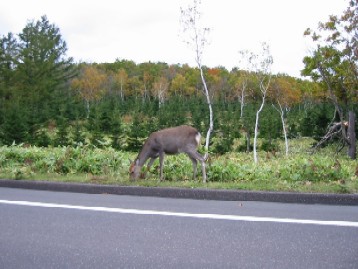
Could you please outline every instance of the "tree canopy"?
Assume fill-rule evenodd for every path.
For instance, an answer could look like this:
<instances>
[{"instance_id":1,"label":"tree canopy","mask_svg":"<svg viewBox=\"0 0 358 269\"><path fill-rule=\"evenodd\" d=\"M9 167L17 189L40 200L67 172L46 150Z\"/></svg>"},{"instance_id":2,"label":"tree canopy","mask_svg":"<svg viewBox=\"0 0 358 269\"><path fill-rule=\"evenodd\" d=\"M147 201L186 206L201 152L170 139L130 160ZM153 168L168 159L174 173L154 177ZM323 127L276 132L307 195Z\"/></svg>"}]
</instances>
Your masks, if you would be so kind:
<instances>
[{"instance_id":1,"label":"tree canopy","mask_svg":"<svg viewBox=\"0 0 358 269\"><path fill-rule=\"evenodd\" d=\"M358 10L358 1L351 0L347 8L341 16L331 15L327 22L320 22L318 26L318 31L313 31L309 28L305 31L305 35L311 36L313 41L318 45L311 56L306 56L304 59L305 69L301 72L305 76L310 76L313 80L322 82L328 92L330 98L334 105L340 119L341 125L341 131L343 142L353 147L355 152L355 141L350 141L350 137L356 136L353 134L349 137L346 133L345 123L348 117L349 111L352 111L358 100ZM355 159L355 153L351 157Z\"/></svg>"}]
</instances>

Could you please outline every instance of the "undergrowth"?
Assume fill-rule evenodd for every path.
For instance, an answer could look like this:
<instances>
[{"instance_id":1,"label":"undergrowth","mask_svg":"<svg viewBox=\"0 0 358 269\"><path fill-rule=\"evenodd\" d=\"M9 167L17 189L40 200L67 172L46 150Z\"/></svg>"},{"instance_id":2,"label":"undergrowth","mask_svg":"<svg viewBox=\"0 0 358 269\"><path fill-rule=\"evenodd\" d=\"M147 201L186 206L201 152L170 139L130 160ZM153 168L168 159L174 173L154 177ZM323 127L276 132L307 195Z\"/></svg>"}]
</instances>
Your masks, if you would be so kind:
<instances>
[{"instance_id":1,"label":"undergrowth","mask_svg":"<svg viewBox=\"0 0 358 269\"><path fill-rule=\"evenodd\" d=\"M117 151L112 148L101 149L90 147L53 147L45 148L32 146L16 145L0 147L0 178L8 178L18 180L30 179L37 180L48 180L105 184L154 186L167 186L195 188L199 187L235 189L283 191L350 193L358 193L358 162L341 155L334 154L334 148L327 148L316 154L310 154L307 150L309 146L309 140L293 140L291 144L290 153L287 157L283 155L283 150L276 152L259 152L259 164L254 164L251 153L245 153L233 152L222 155L211 155L207 163L207 184L201 183L201 170L198 164L198 180L192 180L192 163L185 155L166 156L164 170L165 179L162 183L158 181L158 160L154 163L145 180L130 181L128 177L128 171L130 160L136 158L136 153Z\"/></svg>"}]
</instances>

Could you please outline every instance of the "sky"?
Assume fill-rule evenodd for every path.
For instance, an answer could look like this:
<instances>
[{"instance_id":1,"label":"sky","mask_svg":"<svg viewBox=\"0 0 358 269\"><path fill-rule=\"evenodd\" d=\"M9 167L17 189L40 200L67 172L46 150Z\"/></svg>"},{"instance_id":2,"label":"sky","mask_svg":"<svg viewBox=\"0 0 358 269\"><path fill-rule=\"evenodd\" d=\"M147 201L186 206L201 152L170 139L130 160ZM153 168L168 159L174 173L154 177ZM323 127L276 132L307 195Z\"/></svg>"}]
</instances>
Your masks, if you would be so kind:
<instances>
[{"instance_id":1,"label":"sky","mask_svg":"<svg viewBox=\"0 0 358 269\"><path fill-rule=\"evenodd\" d=\"M8 33L19 34L30 20L40 20L42 15L46 15L50 23L55 24L60 30L63 39L67 44L67 56L74 58L75 62L86 62L109 63L119 59L132 60L138 64L144 62L164 62L170 64L188 64L195 67L195 52L183 42L182 28L180 24L180 8L186 8L193 0L67 0L58 1L42 0L3 0L0 6L0 36ZM240 50L247 50L258 53L264 41L268 44L273 58L272 73L283 73L296 77L300 77L300 72L303 68L303 57L309 55L314 47L309 38L302 35L307 28L317 29L318 21L326 22L330 14L341 15L348 6L348 0L257 0L253 1L245 0L202 0L201 9L203 26L210 28L209 43L204 51L202 64L209 67L225 66L229 71L234 67L243 68L240 64Z\"/></svg>"}]
</instances>

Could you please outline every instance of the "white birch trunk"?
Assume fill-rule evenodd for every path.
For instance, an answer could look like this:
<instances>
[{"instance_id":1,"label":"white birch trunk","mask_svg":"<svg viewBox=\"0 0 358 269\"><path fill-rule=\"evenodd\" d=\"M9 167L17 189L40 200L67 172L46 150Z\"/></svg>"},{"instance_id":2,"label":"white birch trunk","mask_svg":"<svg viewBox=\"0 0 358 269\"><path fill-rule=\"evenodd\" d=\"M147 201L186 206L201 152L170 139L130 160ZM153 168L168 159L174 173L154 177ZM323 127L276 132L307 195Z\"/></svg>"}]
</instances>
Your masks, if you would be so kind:
<instances>
[{"instance_id":1,"label":"white birch trunk","mask_svg":"<svg viewBox=\"0 0 358 269\"><path fill-rule=\"evenodd\" d=\"M86 113L87 113L86 117L88 120L90 113L90 104L88 99L85 99L86 107Z\"/></svg>"},{"instance_id":2,"label":"white birch trunk","mask_svg":"<svg viewBox=\"0 0 358 269\"><path fill-rule=\"evenodd\" d=\"M283 128L285 143L285 150L286 156L288 156L289 150L288 140L287 135L286 127L284 117L283 119L283 115L281 115L281 117Z\"/></svg>"},{"instance_id":3,"label":"white birch trunk","mask_svg":"<svg viewBox=\"0 0 358 269\"><path fill-rule=\"evenodd\" d=\"M246 82L244 82L243 81L242 86L241 96L238 97L240 104L240 118L243 118L243 113L245 102L245 96L246 86Z\"/></svg>"},{"instance_id":4,"label":"white birch trunk","mask_svg":"<svg viewBox=\"0 0 358 269\"><path fill-rule=\"evenodd\" d=\"M279 108L277 108L274 104L273 107L279 112L282 124L283 131L284 135L285 143L285 153L287 157L289 153L289 148L287 134L286 126L284 116L284 111L280 102L278 100L278 104Z\"/></svg>"},{"instance_id":5,"label":"white birch trunk","mask_svg":"<svg viewBox=\"0 0 358 269\"><path fill-rule=\"evenodd\" d=\"M263 95L263 97L261 105L259 109L256 113L255 127L254 134L254 146L253 144L254 161L256 163L258 163L257 150L257 144L258 130L259 116L263 108L265 103L265 99L266 95Z\"/></svg>"},{"instance_id":6,"label":"white birch trunk","mask_svg":"<svg viewBox=\"0 0 358 269\"><path fill-rule=\"evenodd\" d=\"M207 86L204 76L203 71L201 65L199 65L200 72L202 81L204 88L204 94L205 94L209 109L209 122L210 120L209 126L206 137L205 148L206 153L205 154L205 160L208 156L209 148L210 137L214 127L213 122L213 111L210 97Z\"/></svg>"},{"instance_id":7,"label":"white birch trunk","mask_svg":"<svg viewBox=\"0 0 358 269\"><path fill-rule=\"evenodd\" d=\"M240 118L243 118L243 114L244 104L244 99L245 95L244 97L244 91L242 94L240 106Z\"/></svg>"},{"instance_id":8,"label":"white birch trunk","mask_svg":"<svg viewBox=\"0 0 358 269\"><path fill-rule=\"evenodd\" d=\"M266 96L270 83L271 79L271 75L269 75L267 85L264 85L264 79L263 77L260 83L260 88L262 95L262 102L260 107L256 114L255 128L254 139L254 145L253 149L254 157L254 163L258 164L257 149L257 142L258 130L259 116L264 106L266 98Z\"/></svg>"}]
</instances>

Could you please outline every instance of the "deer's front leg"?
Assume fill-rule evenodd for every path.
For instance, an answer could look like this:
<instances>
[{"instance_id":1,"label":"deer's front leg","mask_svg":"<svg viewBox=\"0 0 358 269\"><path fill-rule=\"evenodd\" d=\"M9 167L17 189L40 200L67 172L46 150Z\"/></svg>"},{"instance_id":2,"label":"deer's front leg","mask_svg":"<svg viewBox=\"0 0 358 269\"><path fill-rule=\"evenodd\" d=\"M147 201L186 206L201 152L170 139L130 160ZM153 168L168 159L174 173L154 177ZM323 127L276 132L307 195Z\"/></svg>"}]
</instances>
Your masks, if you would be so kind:
<instances>
[{"instance_id":1,"label":"deer's front leg","mask_svg":"<svg viewBox=\"0 0 358 269\"><path fill-rule=\"evenodd\" d=\"M152 157L148 163L147 168L147 170L148 172L153 163L156 159L158 157L154 157L153 159Z\"/></svg>"},{"instance_id":2,"label":"deer's front leg","mask_svg":"<svg viewBox=\"0 0 358 269\"><path fill-rule=\"evenodd\" d=\"M147 173L150 169L150 168L157 157L152 158L154 157L150 158L149 162L148 162L146 170L144 171L141 177L144 179L145 178Z\"/></svg>"}]
</instances>

